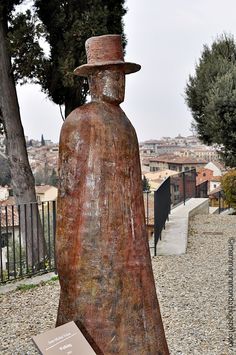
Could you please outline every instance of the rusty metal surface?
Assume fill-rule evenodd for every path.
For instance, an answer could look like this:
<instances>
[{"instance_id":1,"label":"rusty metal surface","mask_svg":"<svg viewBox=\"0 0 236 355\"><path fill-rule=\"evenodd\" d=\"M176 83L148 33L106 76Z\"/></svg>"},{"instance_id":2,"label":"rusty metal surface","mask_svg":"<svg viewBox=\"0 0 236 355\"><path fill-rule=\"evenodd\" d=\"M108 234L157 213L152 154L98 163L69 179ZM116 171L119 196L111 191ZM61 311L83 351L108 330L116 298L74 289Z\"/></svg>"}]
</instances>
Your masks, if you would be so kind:
<instances>
[{"instance_id":1,"label":"rusty metal surface","mask_svg":"<svg viewBox=\"0 0 236 355\"><path fill-rule=\"evenodd\" d=\"M73 320L93 344L98 354L113 355L146 355L169 354L166 342L156 294L146 233L138 144L135 130L119 105L124 96L124 74L121 69L115 72L97 73L89 79L92 102L77 109L70 114L63 125L60 141L59 164L60 183L58 200L57 249L57 265L61 289L60 302L58 311L57 326ZM118 76L115 83L114 76Z\"/></svg>"},{"instance_id":2,"label":"rusty metal surface","mask_svg":"<svg viewBox=\"0 0 236 355\"><path fill-rule=\"evenodd\" d=\"M74 70L74 74L81 76L87 76L99 68L107 69L111 66L122 67L125 74L133 73L140 70L141 66L139 64L128 62L124 62L123 49L121 43L121 36L113 34L114 35L108 35L92 37L87 40L85 44L87 57L87 63L80 66Z\"/></svg>"}]
</instances>

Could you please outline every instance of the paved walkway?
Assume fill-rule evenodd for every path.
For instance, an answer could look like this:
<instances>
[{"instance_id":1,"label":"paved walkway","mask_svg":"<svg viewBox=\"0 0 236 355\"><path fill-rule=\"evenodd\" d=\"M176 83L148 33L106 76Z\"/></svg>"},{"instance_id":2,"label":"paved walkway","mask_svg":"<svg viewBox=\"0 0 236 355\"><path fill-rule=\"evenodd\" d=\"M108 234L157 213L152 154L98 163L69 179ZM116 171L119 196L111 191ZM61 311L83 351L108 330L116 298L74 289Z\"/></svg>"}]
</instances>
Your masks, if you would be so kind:
<instances>
[{"instance_id":1,"label":"paved walkway","mask_svg":"<svg viewBox=\"0 0 236 355\"><path fill-rule=\"evenodd\" d=\"M54 272L50 272L45 274L29 278L21 279L23 280L8 283L4 285L0 285L0 294L4 294L8 292L10 292L16 290L18 286L23 285L28 285L32 284L36 285L42 282L49 281L53 276L54 278L55 274Z\"/></svg>"},{"instance_id":2,"label":"paved walkway","mask_svg":"<svg viewBox=\"0 0 236 355\"><path fill-rule=\"evenodd\" d=\"M209 214L209 202L208 198L192 198L184 204L179 205L171 210L171 214L169 216L169 221L166 222L166 228L162 231L161 240L158 241L157 248L157 255L180 255L186 252L188 236L189 219L190 217L200 213L203 214ZM153 237L149 242L150 246L154 245ZM151 254L154 255L154 251L155 250L151 249Z\"/></svg>"}]
</instances>

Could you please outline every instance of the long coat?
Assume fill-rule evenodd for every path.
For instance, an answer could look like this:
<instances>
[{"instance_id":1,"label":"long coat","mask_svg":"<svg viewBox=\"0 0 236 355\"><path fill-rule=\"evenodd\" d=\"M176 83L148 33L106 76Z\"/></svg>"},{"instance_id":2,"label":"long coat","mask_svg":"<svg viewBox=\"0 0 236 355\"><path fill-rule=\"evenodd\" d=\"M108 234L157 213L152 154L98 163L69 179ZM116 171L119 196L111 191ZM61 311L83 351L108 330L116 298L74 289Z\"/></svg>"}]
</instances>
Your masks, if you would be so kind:
<instances>
[{"instance_id":1,"label":"long coat","mask_svg":"<svg viewBox=\"0 0 236 355\"><path fill-rule=\"evenodd\" d=\"M60 139L59 160L59 182L57 237L56 242L57 264L61 289L57 326L74 320L93 345L97 353L108 355L147 355L168 354L156 293L146 232L138 144L135 130L120 107L106 102L92 102L73 111L66 120L63 126Z\"/></svg>"}]
</instances>

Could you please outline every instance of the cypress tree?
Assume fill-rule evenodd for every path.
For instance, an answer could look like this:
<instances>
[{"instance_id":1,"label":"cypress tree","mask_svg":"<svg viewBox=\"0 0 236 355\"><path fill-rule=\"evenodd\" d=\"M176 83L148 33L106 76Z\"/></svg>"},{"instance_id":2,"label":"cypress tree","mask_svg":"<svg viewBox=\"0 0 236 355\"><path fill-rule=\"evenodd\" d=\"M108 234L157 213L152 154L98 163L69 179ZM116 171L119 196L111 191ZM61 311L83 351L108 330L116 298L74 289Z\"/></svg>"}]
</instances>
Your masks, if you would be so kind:
<instances>
[{"instance_id":1,"label":"cypress tree","mask_svg":"<svg viewBox=\"0 0 236 355\"><path fill-rule=\"evenodd\" d=\"M196 66L194 75L190 76L185 90L186 98L186 102L191 111L194 121L193 125L200 139L205 143L209 145L216 145L226 165L233 167L236 166L236 73L236 44L233 36L224 34L216 39L211 46L205 45L201 56L199 62Z\"/></svg>"},{"instance_id":2,"label":"cypress tree","mask_svg":"<svg viewBox=\"0 0 236 355\"><path fill-rule=\"evenodd\" d=\"M34 12L28 12L24 15L17 15L12 23L12 29L11 46L15 64L15 70L17 79L22 82L29 80L40 84L43 90L54 103L65 106L65 117L75 108L81 105L86 101L86 97L88 93L88 85L86 79L78 77L73 74L73 70L80 65L86 63L86 58L84 44L87 38L98 35L109 34L122 34L124 46L126 42L123 30L123 17L127 11L124 6L125 0L69 0L65 1L57 0L35 0ZM50 55L43 54L38 41L41 34L45 37L50 49ZM25 35L26 30L29 36ZM23 50L24 46L28 50Z\"/></svg>"}]
</instances>

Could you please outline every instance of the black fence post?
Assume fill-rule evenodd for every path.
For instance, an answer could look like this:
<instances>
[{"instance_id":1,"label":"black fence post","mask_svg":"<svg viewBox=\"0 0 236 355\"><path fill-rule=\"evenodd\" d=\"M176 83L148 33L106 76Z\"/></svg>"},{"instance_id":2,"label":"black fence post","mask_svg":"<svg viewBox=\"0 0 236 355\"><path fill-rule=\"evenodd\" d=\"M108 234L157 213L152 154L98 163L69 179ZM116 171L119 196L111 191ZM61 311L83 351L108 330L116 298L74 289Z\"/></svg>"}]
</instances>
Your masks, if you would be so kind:
<instances>
[{"instance_id":1,"label":"black fence post","mask_svg":"<svg viewBox=\"0 0 236 355\"><path fill-rule=\"evenodd\" d=\"M147 224L149 224L149 191L148 190L146 191L147 197Z\"/></svg>"},{"instance_id":2,"label":"black fence post","mask_svg":"<svg viewBox=\"0 0 236 355\"><path fill-rule=\"evenodd\" d=\"M6 239L7 255L7 271L8 279L10 279L10 263L9 246L9 241L8 234L9 236L8 225L8 210L6 205L5 207L5 220L6 232L5 236L6 234Z\"/></svg>"},{"instance_id":3,"label":"black fence post","mask_svg":"<svg viewBox=\"0 0 236 355\"><path fill-rule=\"evenodd\" d=\"M0 260L1 282L5 281L4 280L3 273L3 262L2 258L3 260L2 251L3 245L2 230L2 209L0 205L0 249L1 247L0 256Z\"/></svg>"},{"instance_id":4,"label":"black fence post","mask_svg":"<svg viewBox=\"0 0 236 355\"><path fill-rule=\"evenodd\" d=\"M31 272L33 275L35 271L35 267L34 262L35 262L34 257L35 257L34 252L34 234L33 217L33 206L31 202L30 204L30 212L29 210L30 216L30 229L31 243L31 247L32 245L31 250L32 250L31 253L30 258L31 256Z\"/></svg>"},{"instance_id":5,"label":"black fence post","mask_svg":"<svg viewBox=\"0 0 236 355\"><path fill-rule=\"evenodd\" d=\"M21 223L21 207L22 206L18 205L18 212L19 228L19 255L20 271L20 276L24 275L23 274L22 263L23 258L22 255L22 240Z\"/></svg>"},{"instance_id":6,"label":"black fence post","mask_svg":"<svg viewBox=\"0 0 236 355\"><path fill-rule=\"evenodd\" d=\"M52 202L53 206L53 233L54 249L54 264L55 272L57 275L57 268L56 251L56 201L54 201Z\"/></svg>"},{"instance_id":7,"label":"black fence post","mask_svg":"<svg viewBox=\"0 0 236 355\"><path fill-rule=\"evenodd\" d=\"M26 270L27 274L29 273L29 269L28 256L28 234L27 217L27 205L25 204L23 205L24 209L24 230L25 228L23 238L24 238L26 254ZM21 216L20 217L21 219Z\"/></svg>"},{"instance_id":8,"label":"black fence post","mask_svg":"<svg viewBox=\"0 0 236 355\"><path fill-rule=\"evenodd\" d=\"M221 212L221 194L220 190L218 194L219 202L219 215Z\"/></svg>"},{"instance_id":9,"label":"black fence post","mask_svg":"<svg viewBox=\"0 0 236 355\"><path fill-rule=\"evenodd\" d=\"M41 205L42 209L42 229L43 237L45 240L45 216L44 203L43 201ZM46 252L47 240L46 242L46 246L44 242L43 247L43 267L45 271L46 269Z\"/></svg>"},{"instance_id":10,"label":"black fence post","mask_svg":"<svg viewBox=\"0 0 236 355\"><path fill-rule=\"evenodd\" d=\"M15 227L14 214L15 216L14 210L14 206L11 206L12 222L12 236L13 240L12 241L13 257L14 273L14 277L16 280L16 273L17 275L16 268L16 249L15 232Z\"/></svg>"},{"instance_id":11,"label":"black fence post","mask_svg":"<svg viewBox=\"0 0 236 355\"><path fill-rule=\"evenodd\" d=\"M183 200L185 206L186 195L186 191L185 180L185 172L183 172L183 177L182 175L183 181Z\"/></svg>"}]
</instances>

